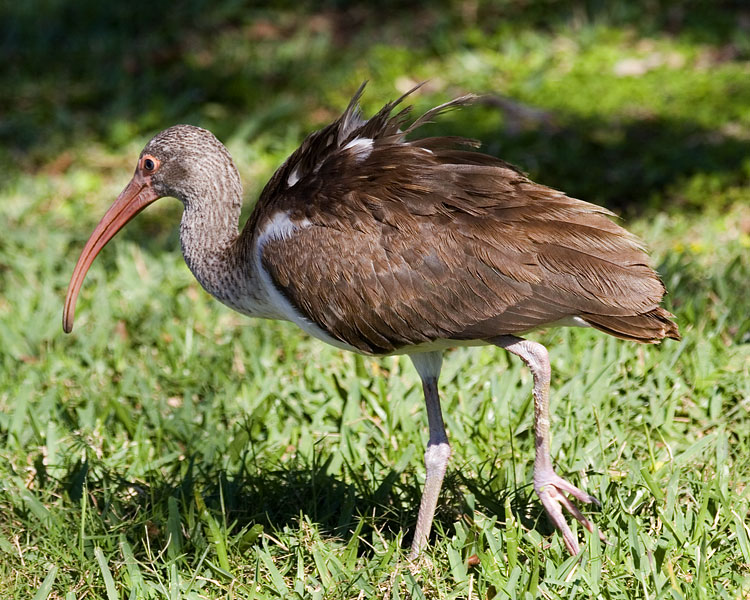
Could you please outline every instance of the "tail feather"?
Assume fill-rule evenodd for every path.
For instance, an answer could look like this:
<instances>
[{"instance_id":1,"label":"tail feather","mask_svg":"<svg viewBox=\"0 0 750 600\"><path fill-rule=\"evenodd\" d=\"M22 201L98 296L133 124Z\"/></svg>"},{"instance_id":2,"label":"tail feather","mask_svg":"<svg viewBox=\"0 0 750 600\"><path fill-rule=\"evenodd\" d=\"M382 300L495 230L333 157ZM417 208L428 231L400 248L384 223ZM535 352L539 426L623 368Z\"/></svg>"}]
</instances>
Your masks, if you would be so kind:
<instances>
[{"instance_id":1,"label":"tail feather","mask_svg":"<svg viewBox=\"0 0 750 600\"><path fill-rule=\"evenodd\" d=\"M589 314L579 315L590 325L604 332L619 338L644 343L656 343L665 338L680 340L681 338L677 325L673 320L675 316L660 306L646 313L637 315L619 316L613 316Z\"/></svg>"}]
</instances>

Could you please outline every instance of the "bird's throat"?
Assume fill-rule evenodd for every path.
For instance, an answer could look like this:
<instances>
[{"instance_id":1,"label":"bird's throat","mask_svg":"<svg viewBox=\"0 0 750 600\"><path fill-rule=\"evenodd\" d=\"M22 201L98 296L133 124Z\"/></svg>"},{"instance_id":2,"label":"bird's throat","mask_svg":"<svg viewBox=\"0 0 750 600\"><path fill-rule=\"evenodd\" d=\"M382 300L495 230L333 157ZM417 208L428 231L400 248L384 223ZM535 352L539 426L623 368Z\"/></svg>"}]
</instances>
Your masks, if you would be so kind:
<instances>
[{"instance_id":1,"label":"bird's throat","mask_svg":"<svg viewBox=\"0 0 750 600\"><path fill-rule=\"evenodd\" d=\"M185 207L180 227L180 239L183 256L187 265L203 288L210 294L231 308L250 316L264 316L262 294L258 286L258 277L252 264L244 260L243 241L238 231L242 198L241 187L238 180L235 185L212 186L200 196L182 199Z\"/></svg>"}]
</instances>

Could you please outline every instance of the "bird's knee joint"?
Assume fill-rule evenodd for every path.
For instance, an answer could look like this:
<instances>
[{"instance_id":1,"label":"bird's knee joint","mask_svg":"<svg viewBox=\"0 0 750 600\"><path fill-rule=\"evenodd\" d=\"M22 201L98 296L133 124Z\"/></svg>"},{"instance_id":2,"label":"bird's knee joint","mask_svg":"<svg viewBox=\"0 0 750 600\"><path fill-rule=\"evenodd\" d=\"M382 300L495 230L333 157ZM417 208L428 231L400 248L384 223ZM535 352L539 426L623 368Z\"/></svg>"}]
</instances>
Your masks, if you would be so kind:
<instances>
[{"instance_id":1,"label":"bird's knee joint","mask_svg":"<svg viewBox=\"0 0 750 600\"><path fill-rule=\"evenodd\" d=\"M424 457L425 465L428 470L432 469L445 468L451 456L451 447L446 441L438 444L430 445L425 452Z\"/></svg>"},{"instance_id":2,"label":"bird's knee joint","mask_svg":"<svg viewBox=\"0 0 750 600\"><path fill-rule=\"evenodd\" d=\"M544 365L549 363L549 353L546 347L541 343L525 340L528 359L537 365Z\"/></svg>"}]
</instances>

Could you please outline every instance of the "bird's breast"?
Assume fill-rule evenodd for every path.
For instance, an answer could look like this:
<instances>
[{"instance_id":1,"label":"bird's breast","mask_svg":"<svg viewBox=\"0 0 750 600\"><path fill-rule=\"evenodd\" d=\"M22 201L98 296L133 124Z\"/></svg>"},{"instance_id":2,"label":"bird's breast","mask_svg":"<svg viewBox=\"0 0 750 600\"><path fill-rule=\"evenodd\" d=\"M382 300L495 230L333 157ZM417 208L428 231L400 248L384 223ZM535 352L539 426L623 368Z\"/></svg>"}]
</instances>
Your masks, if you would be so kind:
<instances>
[{"instance_id":1,"label":"bird's breast","mask_svg":"<svg viewBox=\"0 0 750 600\"><path fill-rule=\"evenodd\" d=\"M336 338L300 312L292 303L275 283L263 264L263 253L266 245L270 240L289 239L299 230L311 227L312 223L308 219L292 220L287 212L277 211L261 227L253 248L253 259L255 272L257 273L258 285L264 300L264 306L268 312L273 314L272 318L293 322L304 331L310 335L336 347L357 352L356 348ZM311 267L315 258L312 252L305 263Z\"/></svg>"}]
</instances>

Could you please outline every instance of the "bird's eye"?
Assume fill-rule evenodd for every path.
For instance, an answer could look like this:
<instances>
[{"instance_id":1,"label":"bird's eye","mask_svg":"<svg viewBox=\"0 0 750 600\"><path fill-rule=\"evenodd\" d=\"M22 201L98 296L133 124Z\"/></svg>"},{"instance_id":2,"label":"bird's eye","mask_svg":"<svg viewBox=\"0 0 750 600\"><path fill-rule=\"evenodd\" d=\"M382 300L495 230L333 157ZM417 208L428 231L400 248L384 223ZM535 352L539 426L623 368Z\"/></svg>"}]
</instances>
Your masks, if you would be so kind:
<instances>
[{"instance_id":1,"label":"bird's eye","mask_svg":"<svg viewBox=\"0 0 750 600\"><path fill-rule=\"evenodd\" d=\"M152 155L148 154L141 159L141 169L147 173L152 173L159 169L161 163L157 158Z\"/></svg>"}]
</instances>

